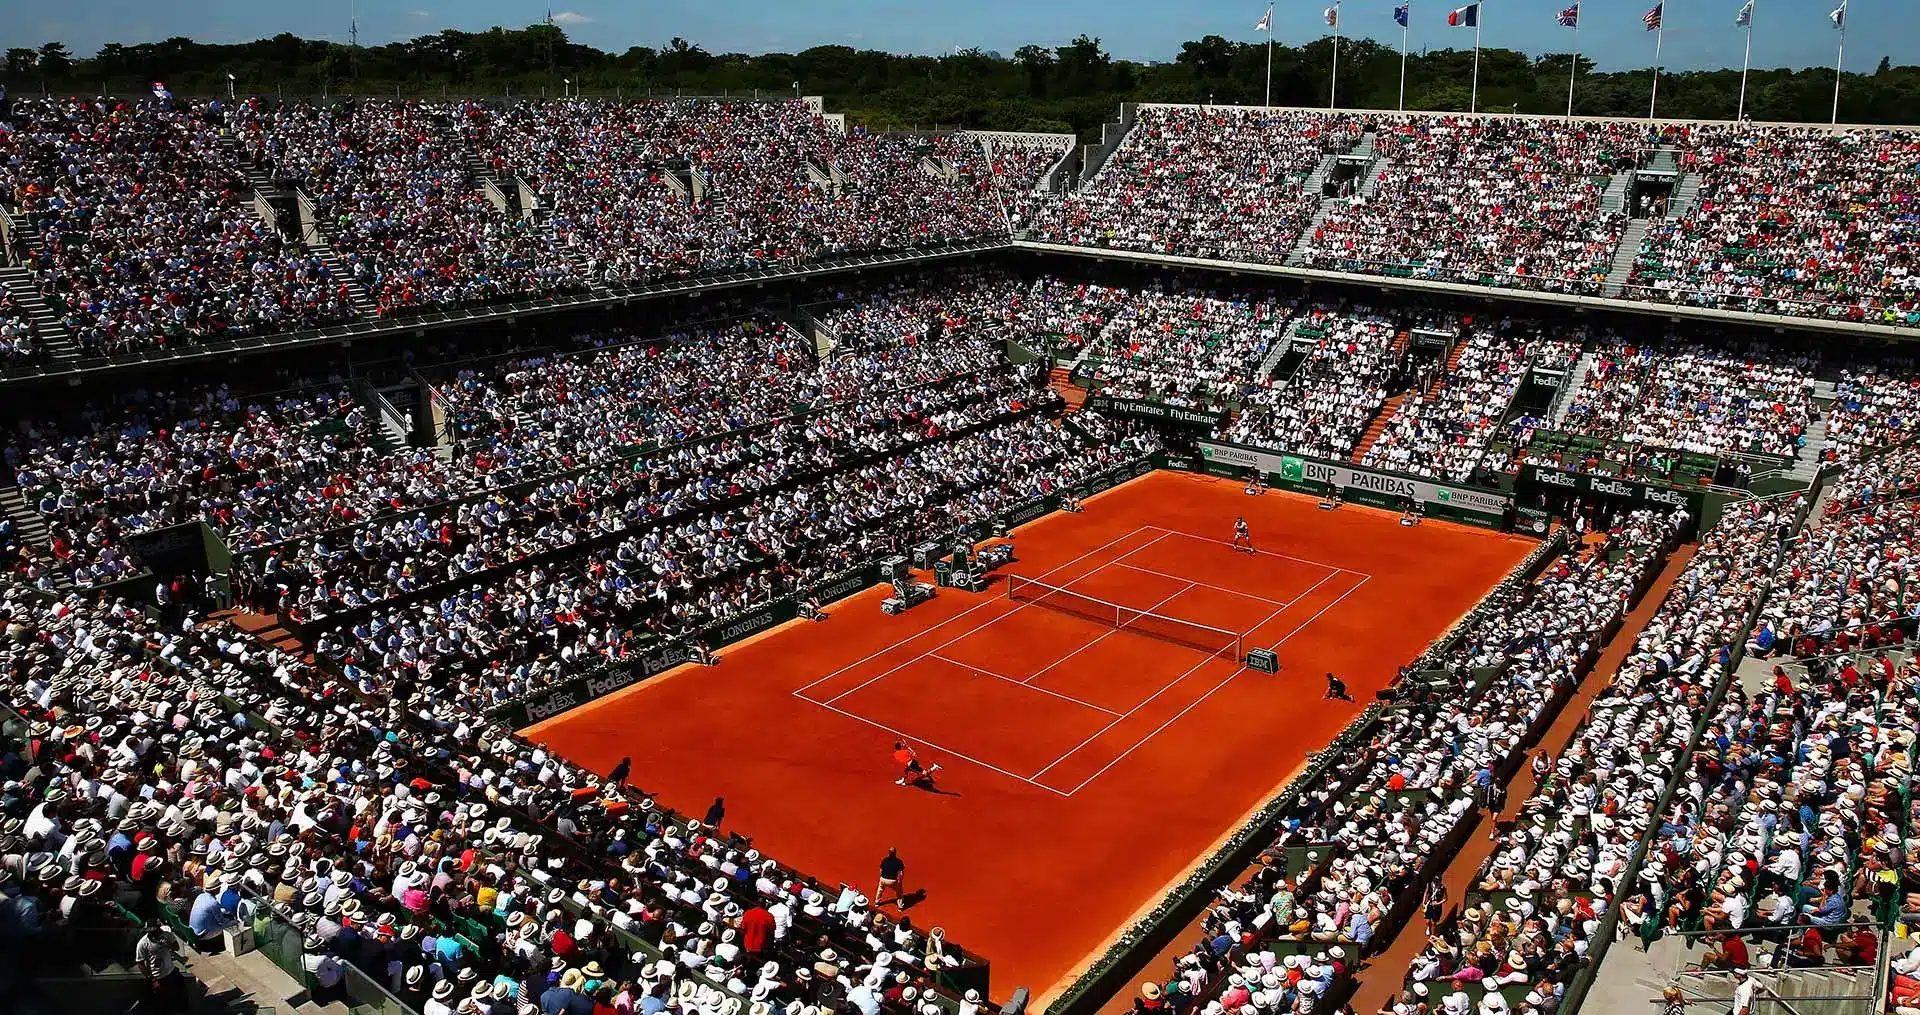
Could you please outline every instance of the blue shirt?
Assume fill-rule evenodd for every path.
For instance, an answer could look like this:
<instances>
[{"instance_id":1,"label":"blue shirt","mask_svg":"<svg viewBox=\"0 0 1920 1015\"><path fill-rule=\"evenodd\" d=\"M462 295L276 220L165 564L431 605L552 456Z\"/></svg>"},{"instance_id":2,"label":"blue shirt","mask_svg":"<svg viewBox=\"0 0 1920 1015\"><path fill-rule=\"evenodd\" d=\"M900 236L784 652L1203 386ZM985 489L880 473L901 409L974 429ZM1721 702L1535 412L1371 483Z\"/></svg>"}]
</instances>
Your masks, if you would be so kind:
<instances>
[{"instance_id":1,"label":"blue shirt","mask_svg":"<svg viewBox=\"0 0 1920 1015\"><path fill-rule=\"evenodd\" d=\"M231 914L222 909L218 900L208 892L202 891L195 899L192 905L188 922L190 928L197 937L208 937L218 933L233 922Z\"/></svg>"}]
</instances>

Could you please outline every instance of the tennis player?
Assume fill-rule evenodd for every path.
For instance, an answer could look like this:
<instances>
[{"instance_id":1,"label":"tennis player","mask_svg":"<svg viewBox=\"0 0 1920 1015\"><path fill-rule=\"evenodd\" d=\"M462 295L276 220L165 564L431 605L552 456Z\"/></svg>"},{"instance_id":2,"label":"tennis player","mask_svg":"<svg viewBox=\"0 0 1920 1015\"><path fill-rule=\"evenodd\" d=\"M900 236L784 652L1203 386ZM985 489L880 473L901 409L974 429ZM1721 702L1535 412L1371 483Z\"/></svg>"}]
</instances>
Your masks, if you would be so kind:
<instances>
[{"instance_id":1,"label":"tennis player","mask_svg":"<svg viewBox=\"0 0 1920 1015\"><path fill-rule=\"evenodd\" d=\"M933 774L939 771L942 766L936 763L929 768L923 768L915 750L904 741L896 741L892 756L895 763L901 767L902 774L896 781L896 785L931 787Z\"/></svg>"},{"instance_id":2,"label":"tennis player","mask_svg":"<svg viewBox=\"0 0 1920 1015\"><path fill-rule=\"evenodd\" d=\"M1238 551L1243 549L1247 552L1257 554L1257 550L1252 541L1248 524L1243 516L1237 516L1234 523L1234 532L1232 545L1234 550Z\"/></svg>"}]
</instances>

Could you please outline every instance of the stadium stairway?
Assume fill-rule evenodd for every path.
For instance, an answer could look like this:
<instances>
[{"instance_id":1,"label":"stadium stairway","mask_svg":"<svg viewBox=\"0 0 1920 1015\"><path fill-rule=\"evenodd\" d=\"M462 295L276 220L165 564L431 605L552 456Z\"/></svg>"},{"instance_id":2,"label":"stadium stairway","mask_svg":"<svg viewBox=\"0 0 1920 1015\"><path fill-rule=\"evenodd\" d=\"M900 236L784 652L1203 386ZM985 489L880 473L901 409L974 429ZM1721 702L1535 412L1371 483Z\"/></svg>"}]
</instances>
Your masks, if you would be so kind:
<instances>
[{"instance_id":1,"label":"stadium stairway","mask_svg":"<svg viewBox=\"0 0 1920 1015\"><path fill-rule=\"evenodd\" d=\"M0 487L0 508L13 523L15 533L25 543L41 546L50 545L51 541L49 527L40 512L27 502L21 488L15 485Z\"/></svg>"},{"instance_id":2,"label":"stadium stairway","mask_svg":"<svg viewBox=\"0 0 1920 1015\"><path fill-rule=\"evenodd\" d=\"M1072 383L1070 371L1066 368L1056 366L1049 372L1049 385L1066 403L1068 413L1077 412L1082 408L1088 397L1088 391ZM4 491L0 491L0 498L4 498Z\"/></svg>"},{"instance_id":3,"label":"stadium stairway","mask_svg":"<svg viewBox=\"0 0 1920 1015\"><path fill-rule=\"evenodd\" d=\"M1784 473L1785 477L1809 485L1817 475L1821 464L1821 456L1826 444L1827 417L1823 415L1814 420L1804 435L1805 439L1796 456L1794 463Z\"/></svg>"},{"instance_id":4,"label":"stadium stairway","mask_svg":"<svg viewBox=\"0 0 1920 1015\"><path fill-rule=\"evenodd\" d=\"M1675 551L1600 656L1536 747L1558 758L1580 729L1594 699L1609 685L1693 556L1697 547L1689 543ZM1349 1003L1356 1012L1376 1012L1400 988L1412 960L1428 942L1415 919L1381 952L1356 971L1357 989ZM1446 886L1450 909L1457 911L1478 871L1492 853L1495 843L1486 835L1472 834L1441 875ZM1536 789L1530 766L1522 765L1508 784L1507 805L1496 821L1510 824ZM1641 1005L1633 1008L1596 1007L1593 1011L1634 1011L1646 1009ZM1611 964L1623 947L1610 951L1606 963Z\"/></svg>"},{"instance_id":5,"label":"stadium stairway","mask_svg":"<svg viewBox=\"0 0 1920 1015\"><path fill-rule=\"evenodd\" d=\"M1309 254L1316 232L1324 222L1332 206L1343 199L1337 198L1324 199L1303 230L1285 259L1285 265L1292 267L1306 267L1309 260Z\"/></svg>"},{"instance_id":6,"label":"stadium stairway","mask_svg":"<svg viewBox=\"0 0 1920 1015\"><path fill-rule=\"evenodd\" d=\"M74 366L81 357L80 346L71 330L47 302L33 281L30 270L24 267L0 267L0 287L25 309L33 323L38 341L46 352L51 367L64 368ZM15 230L30 249L39 246L39 230L15 219Z\"/></svg>"},{"instance_id":7,"label":"stadium stairway","mask_svg":"<svg viewBox=\"0 0 1920 1015\"><path fill-rule=\"evenodd\" d=\"M1562 430L1564 421L1572 403L1574 394L1582 387L1595 359L1595 353L1588 351L1583 353L1568 373L1561 390L1555 397L1548 417L1549 429Z\"/></svg>"},{"instance_id":8,"label":"stadium stairway","mask_svg":"<svg viewBox=\"0 0 1920 1015\"><path fill-rule=\"evenodd\" d=\"M1313 195L1321 195L1327 178L1339 162L1339 155L1330 153L1323 158L1313 171L1306 178L1303 185L1306 193Z\"/></svg>"},{"instance_id":9,"label":"stadium stairway","mask_svg":"<svg viewBox=\"0 0 1920 1015\"><path fill-rule=\"evenodd\" d=\"M1676 183L1669 205L1669 215L1676 218L1690 213L1697 207L1701 182L1700 174L1695 173L1687 173L1681 175Z\"/></svg>"},{"instance_id":10,"label":"stadium stairway","mask_svg":"<svg viewBox=\"0 0 1920 1015\"><path fill-rule=\"evenodd\" d=\"M182 953L191 981L198 981L202 992L199 1004L189 1006L194 1013L221 1013L229 1015L251 1012L292 1012L298 1015L348 1015L350 1009L339 1001L321 1005L312 1001L303 985L281 969L261 951L255 950L237 956L224 953L204 956L186 948Z\"/></svg>"},{"instance_id":11,"label":"stadium stairway","mask_svg":"<svg viewBox=\"0 0 1920 1015\"><path fill-rule=\"evenodd\" d=\"M1612 298L1618 298L1624 290L1640 252L1648 229L1649 220L1641 218L1632 218L1627 223L1613 256L1606 282L1603 288L1603 295Z\"/></svg>"},{"instance_id":12,"label":"stadium stairway","mask_svg":"<svg viewBox=\"0 0 1920 1015\"><path fill-rule=\"evenodd\" d=\"M1351 456L1351 463L1360 464L1369 450L1384 431L1395 413L1408 397L1406 392L1390 397L1375 416Z\"/></svg>"},{"instance_id":13,"label":"stadium stairway","mask_svg":"<svg viewBox=\"0 0 1920 1015\"><path fill-rule=\"evenodd\" d=\"M343 261L327 241L323 239L308 243L309 249L318 256L325 267L343 286L356 312L370 321L378 317L378 308L363 284L354 278Z\"/></svg>"},{"instance_id":14,"label":"stadium stairway","mask_svg":"<svg viewBox=\"0 0 1920 1015\"><path fill-rule=\"evenodd\" d=\"M1625 205L1626 196L1634 177L1633 172L1614 173L1603 193L1601 200L1601 210L1606 213L1614 213L1622 211Z\"/></svg>"}]
</instances>

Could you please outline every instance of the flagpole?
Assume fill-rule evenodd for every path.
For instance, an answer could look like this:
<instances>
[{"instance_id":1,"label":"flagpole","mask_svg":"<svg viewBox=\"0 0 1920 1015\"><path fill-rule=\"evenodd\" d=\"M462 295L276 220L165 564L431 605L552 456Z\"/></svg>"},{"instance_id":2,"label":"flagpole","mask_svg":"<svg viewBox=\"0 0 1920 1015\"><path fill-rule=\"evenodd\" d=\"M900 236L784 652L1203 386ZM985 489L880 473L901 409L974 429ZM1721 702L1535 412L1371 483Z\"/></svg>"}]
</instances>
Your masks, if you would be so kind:
<instances>
[{"instance_id":1,"label":"flagpole","mask_svg":"<svg viewBox=\"0 0 1920 1015\"><path fill-rule=\"evenodd\" d=\"M1743 57L1743 66L1739 102L1739 107L1736 118L1736 122L1744 121L1744 108L1750 64L1752 29L1751 13L1749 11L1746 27L1745 55Z\"/></svg>"},{"instance_id":2,"label":"flagpole","mask_svg":"<svg viewBox=\"0 0 1920 1015\"><path fill-rule=\"evenodd\" d=\"M1576 13L1575 36L1575 43L1569 75L1569 84L1567 108L1567 119L1571 121L1573 114L1575 80L1579 57L1578 33L1579 29ZM1574 9L1578 12L1578 4Z\"/></svg>"},{"instance_id":3,"label":"flagpole","mask_svg":"<svg viewBox=\"0 0 1920 1015\"><path fill-rule=\"evenodd\" d=\"M1478 75L1480 64L1481 28L1484 12L1483 8L1475 11L1475 46L1471 96L1470 103L1470 113L1477 113L1477 97Z\"/></svg>"},{"instance_id":4,"label":"flagpole","mask_svg":"<svg viewBox=\"0 0 1920 1015\"><path fill-rule=\"evenodd\" d=\"M1267 48L1265 97L1265 106L1270 109L1272 105L1271 100L1271 74L1273 54L1273 36L1271 26L1268 30L1269 37Z\"/></svg>"},{"instance_id":5,"label":"flagpole","mask_svg":"<svg viewBox=\"0 0 1920 1015\"><path fill-rule=\"evenodd\" d=\"M1333 6L1334 16L1334 22L1332 66L1330 83L1329 106L1330 111L1337 108L1338 51L1341 36L1339 24L1339 4L1337 0Z\"/></svg>"},{"instance_id":6,"label":"flagpole","mask_svg":"<svg viewBox=\"0 0 1920 1015\"><path fill-rule=\"evenodd\" d=\"M1650 100L1649 115L1650 120L1655 117L1657 106L1657 98L1661 56L1664 33L1665 14L1664 5L1661 5L1659 25L1656 29L1656 51L1653 72L1653 82Z\"/></svg>"},{"instance_id":7,"label":"flagpole","mask_svg":"<svg viewBox=\"0 0 1920 1015\"><path fill-rule=\"evenodd\" d=\"M1847 1L1843 0L1840 7L1839 39L1836 60L1836 72L1830 125L1837 125L1839 100L1843 67Z\"/></svg>"},{"instance_id":8,"label":"flagpole","mask_svg":"<svg viewBox=\"0 0 1920 1015\"><path fill-rule=\"evenodd\" d=\"M1400 59L1400 75L1398 108L1400 112L1405 112L1405 104L1404 100L1406 73L1408 25L1402 24L1402 41ZM1408 0L1408 22L1411 20L1410 12L1411 0Z\"/></svg>"}]
</instances>

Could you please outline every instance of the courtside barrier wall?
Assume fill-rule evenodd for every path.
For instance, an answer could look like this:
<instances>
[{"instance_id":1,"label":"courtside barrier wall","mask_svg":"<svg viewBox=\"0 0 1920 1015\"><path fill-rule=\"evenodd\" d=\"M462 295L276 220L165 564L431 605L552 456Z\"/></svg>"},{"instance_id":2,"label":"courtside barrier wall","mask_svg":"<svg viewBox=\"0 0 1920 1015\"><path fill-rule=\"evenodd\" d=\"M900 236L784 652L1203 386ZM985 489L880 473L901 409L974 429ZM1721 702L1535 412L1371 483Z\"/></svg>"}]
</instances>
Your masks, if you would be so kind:
<instances>
[{"instance_id":1,"label":"courtside barrier wall","mask_svg":"<svg viewBox=\"0 0 1920 1015\"><path fill-rule=\"evenodd\" d=\"M1241 480L1256 471L1269 486L1320 496L1338 488L1344 500L1395 510L1402 509L1409 498L1419 504L1427 516L1490 528L1503 528L1513 510L1513 498L1503 492L1485 488L1446 484L1406 474L1358 468L1345 464L1249 446L1213 441L1198 441L1201 472Z\"/></svg>"}]
</instances>

